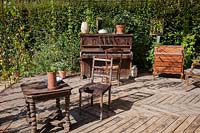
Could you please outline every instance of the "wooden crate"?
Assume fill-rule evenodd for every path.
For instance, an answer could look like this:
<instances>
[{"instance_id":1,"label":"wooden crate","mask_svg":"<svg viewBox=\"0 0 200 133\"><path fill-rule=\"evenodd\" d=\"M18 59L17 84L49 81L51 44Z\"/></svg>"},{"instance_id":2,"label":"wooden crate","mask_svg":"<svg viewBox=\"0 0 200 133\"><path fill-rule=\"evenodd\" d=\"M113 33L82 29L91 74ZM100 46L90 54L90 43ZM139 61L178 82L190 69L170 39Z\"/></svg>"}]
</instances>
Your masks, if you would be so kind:
<instances>
[{"instance_id":1,"label":"wooden crate","mask_svg":"<svg viewBox=\"0 0 200 133\"><path fill-rule=\"evenodd\" d=\"M154 76L160 74L160 73L175 74L180 74L182 79L183 73L184 55L184 47L182 46L164 45L160 45L162 46L155 46L154 49L154 59L153 70L153 74Z\"/></svg>"}]
</instances>

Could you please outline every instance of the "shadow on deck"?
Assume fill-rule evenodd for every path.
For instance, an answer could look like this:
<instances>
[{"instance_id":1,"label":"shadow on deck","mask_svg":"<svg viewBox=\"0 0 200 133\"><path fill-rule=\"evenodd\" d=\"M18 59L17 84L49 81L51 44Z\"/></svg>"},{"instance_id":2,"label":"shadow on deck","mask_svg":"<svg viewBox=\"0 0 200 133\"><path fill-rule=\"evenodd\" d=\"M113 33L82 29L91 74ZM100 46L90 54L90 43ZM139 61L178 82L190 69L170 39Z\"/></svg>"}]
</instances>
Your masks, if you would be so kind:
<instances>
[{"instance_id":1,"label":"shadow on deck","mask_svg":"<svg viewBox=\"0 0 200 133\"><path fill-rule=\"evenodd\" d=\"M175 77L168 75L162 75L154 80L151 74L144 74L134 79L122 80L122 85L118 87L114 86L111 93L112 97L110 110L107 110L106 100L105 100L103 109L103 120L100 122L99 117L100 112L99 107L98 98L94 100L94 105L91 107L88 102L88 98L83 101L84 105L82 111L82 115L79 115L78 100L78 89L81 85L85 84L86 80L80 79L80 77L74 77L66 78L65 81L69 83L73 88L71 97L70 108L71 132L85 132L90 131L88 128L91 128L91 131L98 131L100 127L102 131L106 129L107 125L105 124L109 123L112 128L112 131L121 131L118 129L121 125L126 130L133 130L132 126L137 123L141 123L143 129L139 128L141 126L134 126L134 131L138 128L142 131L151 126L152 129L161 124L165 124L168 121L162 121L163 118L167 118L174 122L179 119L184 124L185 120L189 119L190 124L194 121L194 125L199 132L200 125L196 122L199 121L200 89L200 82L198 81L192 83L193 88L190 92L185 92L183 88L184 82L178 78L180 77ZM25 103L20 90L19 92L19 85L13 88L9 88L0 94L0 132L7 132L11 133L20 132L30 132L30 128L26 120ZM42 120L41 124L44 125L45 120L43 119L48 119L55 110L55 101L51 100L50 101L42 102L37 105L37 110L39 113L38 117ZM43 132L63 132L63 128L60 127L56 128L52 126L48 126ZM149 113L150 112L152 116L148 116L149 124L146 128L145 123L140 121L146 117L145 113ZM133 125L125 127L126 124L122 124L116 127L114 121L121 121L121 123L129 123L128 119L134 119L129 122ZM157 115L161 115L158 118L161 122L153 124L153 120L157 119ZM62 98L61 103L61 107L64 112L64 101ZM136 107L139 114L141 115L141 119L135 114ZM175 130L177 129L168 128L167 131ZM188 126L183 125L185 130ZM175 126L178 130L179 125ZM105 99L107 99L107 95L105 95ZM185 119L185 113L187 116ZM126 114L128 111L128 115ZM166 114L170 114L169 116Z\"/></svg>"}]
</instances>

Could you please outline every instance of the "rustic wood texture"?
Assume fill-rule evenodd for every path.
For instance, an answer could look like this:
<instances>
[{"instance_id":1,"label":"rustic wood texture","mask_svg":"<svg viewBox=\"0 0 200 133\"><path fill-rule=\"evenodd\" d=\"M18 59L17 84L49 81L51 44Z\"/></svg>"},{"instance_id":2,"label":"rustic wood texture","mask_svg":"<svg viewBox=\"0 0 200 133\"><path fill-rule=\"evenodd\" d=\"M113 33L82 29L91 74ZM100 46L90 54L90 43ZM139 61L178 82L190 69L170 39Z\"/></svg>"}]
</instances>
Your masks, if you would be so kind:
<instances>
[{"instance_id":1,"label":"rustic wood texture","mask_svg":"<svg viewBox=\"0 0 200 133\"><path fill-rule=\"evenodd\" d=\"M154 49L154 59L153 70L153 74L154 76L160 74L160 73L175 74L180 74L182 79L183 75L183 71L184 57L184 47L182 46L162 45L160 46L155 46Z\"/></svg>"},{"instance_id":2,"label":"rustic wood texture","mask_svg":"<svg viewBox=\"0 0 200 133\"><path fill-rule=\"evenodd\" d=\"M80 37L80 63L81 75L83 76L90 77L91 73L92 59L93 56L95 56L99 58L106 58L105 51L106 49L113 48L121 48L123 51L123 55L120 75L125 78L127 78L129 77L131 73L132 59L132 38L133 38L132 34L81 34ZM109 53L108 56L113 58L115 64L119 64L121 55L121 52L111 52L113 53Z\"/></svg>"},{"instance_id":3,"label":"rustic wood texture","mask_svg":"<svg viewBox=\"0 0 200 133\"><path fill-rule=\"evenodd\" d=\"M99 98L94 99L93 107L89 106L82 111L82 115L80 116L78 111L79 95L78 89L84 84L88 83L90 79L82 79L78 76L64 79L73 89L70 98L70 118L71 124L70 133L100 133L98 132L107 133L123 133L121 132L137 133L200 133L200 88L199 81L194 81L189 85L190 91L185 92L184 87L184 81L178 78L168 77L159 77L152 81L152 75L140 75L134 80L127 80L123 82L123 85L119 86L113 86L111 93L111 110L107 110L107 108L103 108L103 120L99 122ZM26 104L24 101L22 93L18 83L12 87L0 93L0 132L4 131L7 132L30 132L31 129L26 120L26 114L25 110ZM37 120L42 121L40 125L45 125L42 122L46 121L56 109L55 100L50 100L38 103L36 106L38 113ZM62 133L66 131L62 128L58 126L63 123L55 122L58 127L46 127L45 132L55 132ZM22 79L21 82L26 82L29 80L44 79L46 76L38 76L36 77ZM84 95L82 103L85 108L89 102L90 104L90 98ZM60 99L61 110L65 111L65 99ZM108 102L108 95L105 95L103 101ZM63 119L64 121L68 120L68 116ZM106 106L106 102L105 104L102 106Z\"/></svg>"},{"instance_id":4,"label":"rustic wood texture","mask_svg":"<svg viewBox=\"0 0 200 133\"><path fill-rule=\"evenodd\" d=\"M39 81L37 82L32 82L24 83L20 85L23 93L24 95L26 106L27 110L25 111L29 114L30 111L30 114L28 118L29 120L30 118L31 132L32 133L36 133L41 131L42 130L37 130L37 125L38 121L36 116L37 114L36 107L36 103L39 102L47 100L52 100L53 98L56 102L56 106L55 110L56 118L54 119L60 119L62 115L62 112L60 106L60 98L66 97L65 98L65 111L66 115L65 130L69 132L70 126L69 111L69 107L71 90L70 86L66 83L62 81L63 82L58 83L58 84L55 90L49 90L47 87L47 81ZM29 121L28 122L29 124Z\"/></svg>"},{"instance_id":5,"label":"rustic wood texture","mask_svg":"<svg viewBox=\"0 0 200 133\"><path fill-rule=\"evenodd\" d=\"M79 88L79 110L81 111L82 109L82 103L81 105L82 97L82 93L86 93L91 95L91 106L93 106L93 97L98 96L100 97L100 120L102 120L103 116L103 98L105 93L108 92L108 107L110 110L111 90L112 71L113 67L113 59L111 58L112 59L99 58L93 57L92 72L90 83L88 83ZM102 81L100 82L99 83L96 79L96 77L102 78ZM103 66L98 63L102 63L104 64ZM105 81L103 80L104 78L105 80ZM81 114L81 112L79 113Z\"/></svg>"},{"instance_id":6,"label":"rustic wood texture","mask_svg":"<svg viewBox=\"0 0 200 133\"><path fill-rule=\"evenodd\" d=\"M184 70L185 78L185 83L187 86L186 87L190 84L189 83L190 78L195 79L200 79L200 60L193 60L193 62L190 69L188 69ZM186 89L186 91L188 91L187 88Z\"/></svg>"}]
</instances>

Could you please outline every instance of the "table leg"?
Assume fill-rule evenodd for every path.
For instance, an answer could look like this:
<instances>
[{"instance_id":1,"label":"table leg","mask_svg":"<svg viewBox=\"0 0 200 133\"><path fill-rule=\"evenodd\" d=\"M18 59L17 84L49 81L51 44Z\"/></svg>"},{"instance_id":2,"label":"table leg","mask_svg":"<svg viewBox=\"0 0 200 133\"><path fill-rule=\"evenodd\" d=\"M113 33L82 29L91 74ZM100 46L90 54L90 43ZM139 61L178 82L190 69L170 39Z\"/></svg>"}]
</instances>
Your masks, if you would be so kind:
<instances>
[{"instance_id":1,"label":"table leg","mask_svg":"<svg viewBox=\"0 0 200 133\"><path fill-rule=\"evenodd\" d=\"M56 107L57 109L56 114L58 119L62 117L62 112L60 106L60 98L56 98Z\"/></svg>"},{"instance_id":2,"label":"table leg","mask_svg":"<svg viewBox=\"0 0 200 133\"><path fill-rule=\"evenodd\" d=\"M66 111L65 121L66 123L64 127L66 132L67 130L67 133L70 129L70 122L69 111L69 107L70 101L69 97L65 97L65 113Z\"/></svg>"},{"instance_id":3,"label":"table leg","mask_svg":"<svg viewBox=\"0 0 200 133\"><path fill-rule=\"evenodd\" d=\"M29 102L26 101L28 100L25 100L26 104L26 110L27 108L26 117L27 121L29 125L31 125L30 116L30 106Z\"/></svg>"},{"instance_id":4,"label":"table leg","mask_svg":"<svg viewBox=\"0 0 200 133\"><path fill-rule=\"evenodd\" d=\"M30 113L31 127L31 131L32 133L36 133L37 131L37 127L36 123L37 125L36 120L36 111L35 102L30 102Z\"/></svg>"}]
</instances>

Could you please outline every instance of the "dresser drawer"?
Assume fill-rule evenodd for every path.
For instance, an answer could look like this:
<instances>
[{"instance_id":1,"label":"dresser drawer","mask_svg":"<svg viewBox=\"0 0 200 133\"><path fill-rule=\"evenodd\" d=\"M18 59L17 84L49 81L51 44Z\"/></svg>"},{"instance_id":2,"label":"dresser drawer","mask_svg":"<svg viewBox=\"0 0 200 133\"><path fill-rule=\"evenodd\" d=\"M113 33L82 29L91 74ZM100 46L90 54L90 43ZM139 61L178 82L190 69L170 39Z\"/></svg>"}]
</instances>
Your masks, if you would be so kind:
<instances>
[{"instance_id":1,"label":"dresser drawer","mask_svg":"<svg viewBox=\"0 0 200 133\"><path fill-rule=\"evenodd\" d=\"M162 55L158 55L160 56L155 56L154 59L155 62L183 62L183 56L168 56L164 55L166 56Z\"/></svg>"},{"instance_id":2,"label":"dresser drawer","mask_svg":"<svg viewBox=\"0 0 200 133\"><path fill-rule=\"evenodd\" d=\"M157 72L164 72L162 73L166 72L177 73L181 73L182 72L182 68L180 68L168 66L169 67L154 67L154 71Z\"/></svg>"},{"instance_id":3,"label":"dresser drawer","mask_svg":"<svg viewBox=\"0 0 200 133\"><path fill-rule=\"evenodd\" d=\"M158 62L154 62L154 67L171 67L169 66L174 67L182 68L181 67L183 66L182 62L171 62L167 61L163 62L159 61Z\"/></svg>"}]
</instances>

